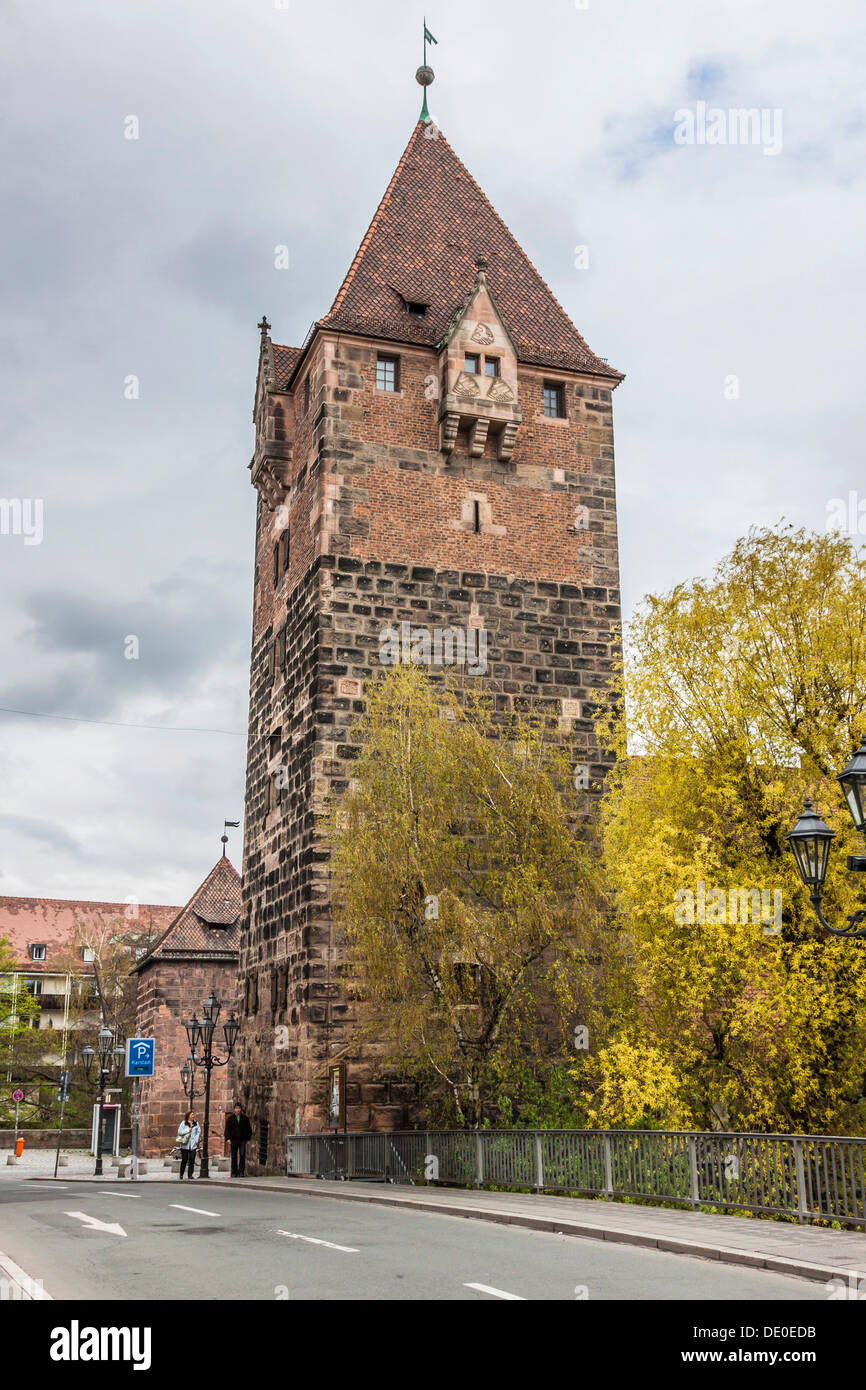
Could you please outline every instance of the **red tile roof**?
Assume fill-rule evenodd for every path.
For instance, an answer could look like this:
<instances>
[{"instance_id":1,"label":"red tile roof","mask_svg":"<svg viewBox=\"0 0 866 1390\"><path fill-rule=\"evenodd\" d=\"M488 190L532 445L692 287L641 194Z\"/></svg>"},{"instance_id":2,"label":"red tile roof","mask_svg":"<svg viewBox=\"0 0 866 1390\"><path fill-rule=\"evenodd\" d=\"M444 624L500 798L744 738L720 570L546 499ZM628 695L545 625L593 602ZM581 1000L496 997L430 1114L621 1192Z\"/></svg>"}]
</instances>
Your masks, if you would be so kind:
<instances>
[{"instance_id":1,"label":"red tile roof","mask_svg":"<svg viewBox=\"0 0 866 1390\"><path fill-rule=\"evenodd\" d=\"M591 373L618 381L622 375L595 356L488 200L436 127L418 123L328 315L319 323L322 327L380 338L434 345L442 339L455 314L463 308L476 280L476 260L487 259L490 290L522 362ZM407 314L405 301L421 301L429 305L423 319ZM300 353L298 349L275 348L275 353Z\"/></svg>"},{"instance_id":2,"label":"red tile roof","mask_svg":"<svg viewBox=\"0 0 866 1390\"><path fill-rule=\"evenodd\" d=\"M80 900L58 900L0 896L0 938L7 938L22 967L33 974L54 972L58 958L68 952L73 943L77 923L118 924L118 930L132 934L148 934L163 931L179 912L178 906L139 904L134 919L126 915L132 910L130 904ZM42 962L31 961L28 952L30 943L46 945L46 959Z\"/></svg>"},{"instance_id":3,"label":"red tile roof","mask_svg":"<svg viewBox=\"0 0 866 1390\"><path fill-rule=\"evenodd\" d=\"M178 911L174 919L148 952L134 967L134 972L155 961L200 956L209 959L231 960L236 957L240 944L241 878L227 857L221 857L185 907Z\"/></svg>"},{"instance_id":4,"label":"red tile roof","mask_svg":"<svg viewBox=\"0 0 866 1390\"><path fill-rule=\"evenodd\" d=\"M297 348L273 344L274 364L277 390L282 391L287 390L294 369L302 355L302 348Z\"/></svg>"}]
</instances>

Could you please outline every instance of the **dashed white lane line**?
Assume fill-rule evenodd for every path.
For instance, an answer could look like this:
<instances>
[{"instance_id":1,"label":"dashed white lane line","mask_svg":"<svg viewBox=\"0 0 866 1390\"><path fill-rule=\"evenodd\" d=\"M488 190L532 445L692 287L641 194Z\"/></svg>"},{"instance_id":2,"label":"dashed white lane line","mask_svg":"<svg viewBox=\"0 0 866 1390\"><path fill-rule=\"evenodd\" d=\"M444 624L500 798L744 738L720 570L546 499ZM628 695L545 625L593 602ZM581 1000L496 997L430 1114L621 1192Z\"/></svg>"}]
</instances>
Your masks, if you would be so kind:
<instances>
[{"instance_id":1,"label":"dashed white lane line","mask_svg":"<svg viewBox=\"0 0 866 1390\"><path fill-rule=\"evenodd\" d=\"M142 1200L139 1195L126 1192L120 1192L104 1190L99 1190L101 1195L105 1195L127 1199Z\"/></svg>"},{"instance_id":2,"label":"dashed white lane line","mask_svg":"<svg viewBox=\"0 0 866 1390\"><path fill-rule=\"evenodd\" d=\"M217 1217L221 1214L207 1210L200 1209L180 1204L169 1204L173 1208L185 1211L208 1216Z\"/></svg>"},{"instance_id":3,"label":"dashed white lane line","mask_svg":"<svg viewBox=\"0 0 866 1390\"><path fill-rule=\"evenodd\" d=\"M481 1283L467 1283L463 1286L478 1291L503 1300L516 1301L526 1301L522 1296L495 1288Z\"/></svg>"},{"instance_id":4,"label":"dashed white lane line","mask_svg":"<svg viewBox=\"0 0 866 1390\"><path fill-rule=\"evenodd\" d=\"M358 1249L351 1247L347 1247L320 1239L311 1237L304 1235L278 1230L278 1234L293 1239L301 1240L306 1242L347 1253L359 1253Z\"/></svg>"},{"instance_id":5,"label":"dashed white lane line","mask_svg":"<svg viewBox=\"0 0 866 1390\"><path fill-rule=\"evenodd\" d=\"M12 1281L21 1291L20 1295L24 1300L35 1301L53 1301L51 1296L42 1288L41 1283L28 1276L22 1268L8 1256L0 1252L0 1272L6 1278Z\"/></svg>"}]
</instances>

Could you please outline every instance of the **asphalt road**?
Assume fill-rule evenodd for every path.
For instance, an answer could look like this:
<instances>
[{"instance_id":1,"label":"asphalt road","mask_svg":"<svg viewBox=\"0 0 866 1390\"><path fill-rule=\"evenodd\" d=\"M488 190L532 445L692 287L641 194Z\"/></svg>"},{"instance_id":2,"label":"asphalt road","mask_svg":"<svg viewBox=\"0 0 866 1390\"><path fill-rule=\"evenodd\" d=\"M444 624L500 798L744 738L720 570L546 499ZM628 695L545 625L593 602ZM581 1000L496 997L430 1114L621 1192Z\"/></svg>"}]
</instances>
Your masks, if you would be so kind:
<instances>
[{"instance_id":1,"label":"asphalt road","mask_svg":"<svg viewBox=\"0 0 866 1390\"><path fill-rule=\"evenodd\" d=\"M470 1219L378 1208L312 1196L256 1191L239 1185L212 1186L194 1182L141 1183L135 1191L75 1182L52 1184L5 1176L0 1182L0 1249L56 1299L371 1300L685 1300L827 1300L821 1284L657 1251L507 1227ZM92 1220L120 1230L89 1226Z\"/></svg>"}]
</instances>

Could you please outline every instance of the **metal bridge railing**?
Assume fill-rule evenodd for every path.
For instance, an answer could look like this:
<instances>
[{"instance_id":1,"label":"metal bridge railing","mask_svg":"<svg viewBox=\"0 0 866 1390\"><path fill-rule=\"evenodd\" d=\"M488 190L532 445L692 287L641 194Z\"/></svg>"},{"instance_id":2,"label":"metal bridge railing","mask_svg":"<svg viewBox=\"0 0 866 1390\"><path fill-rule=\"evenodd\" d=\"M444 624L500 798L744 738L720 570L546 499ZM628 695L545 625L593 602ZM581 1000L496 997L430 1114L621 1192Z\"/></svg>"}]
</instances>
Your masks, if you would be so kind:
<instances>
[{"instance_id":1,"label":"metal bridge railing","mask_svg":"<svg viewBox=\"0 0 866 1390\"><path fill-rule=\"evenodd\" d=\"M514 1188L674 1203L696 1208L707 1206L797 1217L800 1222L835 1221L866 1228L866 1138L772 1134L670 1131L414 1131L397 1132L327 1133L288 1136L286 1173L334 1179L370 1179L410 1184L437 1181L449 1184Z\"/></svg>"}]
</instances>

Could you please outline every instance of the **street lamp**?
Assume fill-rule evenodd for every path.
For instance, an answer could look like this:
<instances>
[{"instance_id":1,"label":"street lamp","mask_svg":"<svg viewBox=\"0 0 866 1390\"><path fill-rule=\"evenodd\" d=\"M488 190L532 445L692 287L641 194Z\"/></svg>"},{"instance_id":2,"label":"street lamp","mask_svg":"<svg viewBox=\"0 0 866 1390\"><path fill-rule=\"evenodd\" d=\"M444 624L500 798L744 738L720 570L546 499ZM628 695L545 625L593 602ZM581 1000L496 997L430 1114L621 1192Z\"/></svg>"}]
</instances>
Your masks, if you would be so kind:
<instances>
[{"instance_id":1,"label":"street lamp","mask_svg":"<svg viewBox=\"0 0 866 1390\"><path fill-rule=\"evenodd\" d=\"M88 1045L82 1049L80 1057L84 1065L86 1084L97 1091L98 1096L97 1109L97 1124L95 1176L103 1176L102 1157L102 1123L105 1092L107 1081L115 1082L119 1079L125 1059L125 1047L119 1042L115 1045L114 1035L108 1027L103 1025L97 1037L97 1050ZM94 1061L98 1057L98 1071L92 1076Z\"/></svg>"},{"instance_id":2,"label":"street lamp","mask_svg":"<svg viewBox=\"0 0 866 1390\"><path fill-rule=\"evenodd\" d=\"M188 1099L191 1109L195 1100L204 1094L204 1090L197 1090L195 1085L196 1073L196 1059L192 1053L180 1070L181 1079L184 1092Z\"/></svg>"},{"instance_id":3,"label":"street lamp","mask_svg":"<svg viewBox=\"0 0 866 1390\"><path fill-rule=\"evenodd\" d=\"M202 1068L205 1074L204 1081L205 1111L203 1133L203 1152L199 1176L206 1179L209 1175L208 1147L211 1075L213 1068L226 1065L232 1056L239 1027L238 1021L233 1011L223 1026L226 1054L222 1059L213 1055L214 1037L217 1021L221 1012L222 1006L213 988L202 1009L203 1017L199 1020L194 1013L183 1025L187 1033L191 1051L183 1070L192 1067L191 1086L194 1086L195 1068Z\"/></svg>"},{"instance_id":4,"label":"street lamp","mask_svg":"<svg viewBox=\"0 0 866 1390\"><path fill-rule=\"evenodd\" d=\"M794 828L787 836L800 877L808 889L813 908L822 927L831 935L851 939L866 938L866 928L859 929L860 923L866 921L866 909L856 910L847 920L846 927L832 928L824 916L821 906L821 896L829 862L830 847L835 834L819 816L810 798L806 798L803 813ZM866 738L838 777L855 827L860 833L866 833ZM866 871L866 855L847 857L847 869L858 872Z\"/></svg>"}]
</instances>

